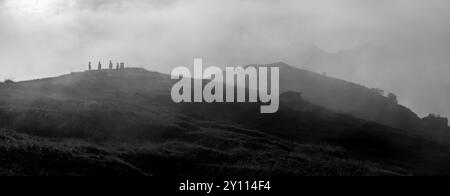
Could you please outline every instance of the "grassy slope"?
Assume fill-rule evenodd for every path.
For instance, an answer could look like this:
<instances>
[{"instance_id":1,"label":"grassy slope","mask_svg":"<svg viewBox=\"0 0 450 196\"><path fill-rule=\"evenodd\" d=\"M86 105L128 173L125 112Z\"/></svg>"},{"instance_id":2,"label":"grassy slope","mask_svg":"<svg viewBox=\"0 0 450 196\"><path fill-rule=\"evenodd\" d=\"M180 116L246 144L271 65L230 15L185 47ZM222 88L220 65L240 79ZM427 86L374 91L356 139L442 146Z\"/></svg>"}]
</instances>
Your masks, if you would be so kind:
<instances>
[{"instance_id":1,"label":"grassy slope","mask_svg":"<svg viewBox=\"0 0 450 196\"><path fill-rule=\"evenodd\" d=\"M222 177L231 176L262 176L266 177L275 176L332 175L400 175L400 173L389 171L374 163L367 161L363 161L352 153L339 147L328 145L311 145L288 142L266 135L254 132L254 136L218 129L210 130L194 131L183 135L183 139L178 139L157 144L152 143L128 144L93 144L76 140L48 139L22 134L9 130L0 130L0 175L94 175L111 176L115 175L138 176L143 175L184 176L196 176L200 177L215 176Z\"/></svg>"},{"instance_id":2,"label":"grassy slope","mask_svg":"<svg viewBox=\"0 0 450 196\"><path fill-rule=\"evenodd\" d=\"M1 129L0 132L0 175L4 175L25 176L30 175L51 176L80 175L84 176L91 175L143 175L142 171L127 163L106 151L91 144L75 141L61 141L45 139L31 136L24 134L20 134L14 131Z\"/></svg>"},{"instance_id":3,"label":"grassy slope","mask_svg":"<svg viewBox=\"0 0 450 196\"><path fill-rule=\"evenodd\" d=\"M122 72L101 72L77 73L56 78L12 84L0 85L0 126L21 132L0 131L1 160L1 173L5 175L193 175L247 175L251 176L260 175L270 176L283 175L365 175L416 174L445 174L448 159L447 147L408 135L402 131L331 112L310 104L293 94L285 94L282 98L281 112L273 115L259 115L259 105L236 104L232 105L212 104L173 104L170 100L170 89L173 83L168 76L139 69L129 69ZM35 136L60 139L43 139ZM69 140L63 138L76 138Z\"/></svg>"},{"instance_id":4,"label":"grassy slope","mask_svg":"<svg viewBox=\"0 0 450 196\"><path fill-rule=\"evenodd\" d=\"M381 95L375 93L367 87L342 80L324 76L313 72L296 68L283 63L276 63L265 66L275 66L280 67L280 92L297 91L302 93L304 98L313 103L324 107L328 109L342 113L350 114L359 118L380 123L387 126L403 129L410 130L420 129L420 118L413 112L407 108L392 101Z\"/></svg>"}]
</instances>

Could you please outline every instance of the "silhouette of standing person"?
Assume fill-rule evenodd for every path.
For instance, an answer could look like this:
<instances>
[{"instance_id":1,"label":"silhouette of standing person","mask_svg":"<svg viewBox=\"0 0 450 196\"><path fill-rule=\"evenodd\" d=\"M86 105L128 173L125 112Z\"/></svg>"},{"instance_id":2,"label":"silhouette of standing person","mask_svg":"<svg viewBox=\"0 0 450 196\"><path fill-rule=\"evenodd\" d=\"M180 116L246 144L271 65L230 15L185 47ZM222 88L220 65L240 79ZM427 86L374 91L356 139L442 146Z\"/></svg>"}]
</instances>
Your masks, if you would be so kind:
<instances>
[{"instance_id":1,"label":"silhouette of standing person","mask_svg":"<svg viewBox=\"0 0 450 196\"><path fill-rule=\"evenodd\" d=\"M100 61L98 64L98 70L102 70L102 65Z\"/></svg>"},{"instance_id":2,"label":"silhouette of standing person","mask_svg":"<svg viewBox=\"0 0 450 196\"><path fill-rule=\"evenodd\" d=\"M109 65L109 69L112 70L113 68L113 64L111 60L110 59Z\"/></svg>"},{"instance_id":3,"label":"silhouette of standing person","mask_svg":"<svg viewBox=\"0 0 450 196\"><path fill-rule=\"evenodd\" d=\"M119 70L120 68L120 66L118 62L116 65L116 69Z\"/></svg>"},{"instance_id":4,"label":"silhouette of standing person","mask_svg":"<svg viewBox=\"0 0 450 196\"><path fill-rule=\"evenodd\" d=\"M88 69L90 72L92 70L92 66L90 61L89 60Z\"/></svg>"}]
</instances>

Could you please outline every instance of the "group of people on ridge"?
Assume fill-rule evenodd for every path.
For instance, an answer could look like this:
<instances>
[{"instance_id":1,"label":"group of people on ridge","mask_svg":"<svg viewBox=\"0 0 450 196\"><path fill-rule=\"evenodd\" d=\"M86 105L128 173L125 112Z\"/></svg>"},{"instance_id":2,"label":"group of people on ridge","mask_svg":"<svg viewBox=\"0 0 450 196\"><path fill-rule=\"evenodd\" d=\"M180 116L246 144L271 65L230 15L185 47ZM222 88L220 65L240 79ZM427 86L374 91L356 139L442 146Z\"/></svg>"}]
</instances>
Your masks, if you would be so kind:
<instances>
[{"instance_id":1,"label":"group of people on ridge","mask_svg":"<svg viewBox=\"0 0 450 196\"><path fill-rule=\"evenodd\" d=\"M125 65L122 61L121 63L116 63L116 68L117 70L121 69L125 69ZM112 70L113 70L114 66L112 61L109 61L109 69ZM89 62L88 67L89 71L92 71L92 64L93 63ZM102 70L102 65L100 61L98 64L98 70Z\"/></svg>"}]
</instances>

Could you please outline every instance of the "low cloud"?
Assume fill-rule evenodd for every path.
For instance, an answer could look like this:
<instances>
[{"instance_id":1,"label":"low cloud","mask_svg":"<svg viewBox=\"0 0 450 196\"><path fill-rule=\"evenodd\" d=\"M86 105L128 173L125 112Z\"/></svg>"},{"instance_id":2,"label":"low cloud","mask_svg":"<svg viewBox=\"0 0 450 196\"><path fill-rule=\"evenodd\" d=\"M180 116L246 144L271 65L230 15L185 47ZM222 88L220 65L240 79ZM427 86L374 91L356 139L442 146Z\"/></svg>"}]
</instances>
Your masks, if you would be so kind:
<instances>
[{"instance_id":1,"label":"low cloud","mask_svg":"<svg viewBox=\"0 0 450 196\"><path fill-rule=\"evenodd\" d=\"M188 1L170 0L52 0L0 0L0 79L9 78L20 80L56 75L85 69L88 61L123 61L132 66L144 66L149 69L168 73L176 66L191 64L194 57L203 57L206 64L218 66L238 65L284 61L300 67L305 67L318 71L325 71L334 76L371 86L376 86L398 93L402 102L423 114L429 112L444 113L450 116L449 68L450 40L450 1L444 0L340 0L226 0L194 0ZM356 54L367 54L358 50L367 45L378 46L376 58L363 58L357 61L358 67L333 65L318 67L314 63L308 64L303 59L310 56L315 46L332 53L351 49Z\"/></svg>"}]
</instances>

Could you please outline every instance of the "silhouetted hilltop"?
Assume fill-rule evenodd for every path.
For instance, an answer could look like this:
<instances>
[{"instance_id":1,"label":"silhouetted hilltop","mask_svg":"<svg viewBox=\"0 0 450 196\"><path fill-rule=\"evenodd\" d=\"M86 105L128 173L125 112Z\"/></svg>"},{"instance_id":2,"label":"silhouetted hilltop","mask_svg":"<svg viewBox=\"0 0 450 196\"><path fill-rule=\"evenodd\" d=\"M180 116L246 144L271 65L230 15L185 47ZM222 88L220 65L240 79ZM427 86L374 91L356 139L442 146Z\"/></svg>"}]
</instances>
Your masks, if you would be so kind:
<instances>
[{"instance_id":1,"label":"silhouetted hilltop","mask_svg":"<svg viewBox=\"0 0 450 196\"><path fill-rule=\"evenodd\" d=\"M151 72L145 69L141 68L126 68L119 70L98 70L82 72L74 72L70 74L57 77L53 78L47 78L43 79L20 82L15 84L23 87L34 88L46 87L48 88L55 87L79 85L87 85L91 84L95 87L102 87L106 89L112 86L117 87L125 87L122 85L134 85L129 87L142 87L148 87L148 84L144 84L137 82L144 80L150 82L152 81L157 82L166 81L170 80L170 76L162 74L155 72ZM86 87L91 87L89 86L83 86Z\"/></svg>"},{"instance_id":2,"label":"silhouetted hilltop","mask_svg":"<svg viewBox=\"0 0 450 196\"><path fill-rule=\"evenodd\" d=\"M280 62L271 64L265 66L280 66L280 92L285 92L294 91L301 92L303 96L307 101L339 113L349 114L359 118L380 123L381 124L406 130L418 130L424 132L432 132L438 125L440 130L447 129L449 127L442 127L439 119L434 119L426 118L422 120L411 110L384 96L375 90L356 84L342 80L329 77L309 71L293 67L284 63ZM29 96L21 95L31 99L36 98L37 95L48 96L56 93L47 92L47 90L70 91L65 93L66 98L78 92L78 95L90 96L92 91L101 91L122 90L129 91L133 89L139 93L159 89L162 94L170 92L170 88L176 82L171 80L169 75L151 72L141 68L128 68L121 70L108 70L81 72L77 72L59 77L15 83L4 85L3 89L13 86L12 91L19 89L28 89Z\"/></svg>"},{"instance_id":3,"label":"silhouetted hilltop","mask_svg":"<svg viewBox=\"0 0 450 196\"><path fill-rule=\"evenodd\" d=\"M366 87L339 79L329 77L309 71L293 67L285 63L281 62L262 66L280 66L280 92L295 91L302 92L305 99L313 103L324 107L333 111L352 115L356 117L380 123L392 127L408 130L423 130L424 128L420 118L413 112L409 109L397 103L396 101L384 96L376 89L370 89ZM252 66L261 66L259 65L249 65Z\"/></svg>"},{"instance_id":4,"label":"silhouetted hilltop","mask_svg":"<svg viewBox=\"0 0 450 196\"><path fill-rule=\"evenodd\" d=\"M217 104L173 104L170 98L170 90L173 82L167 75L135 69L130 69L110 75L107 71L97 72L75 73L59 77L23 82L0 86L0 91L4 96L0 97L0 126L7 129L0 129L0 151L3 156L0 160L0 175L156 175L167 176L293 176L316 175L400 175L408 173L401 169L366 159L351 151L334 144L304 143L287 139L293 136L298 139L303 133L297 133L290 124L285 124L285 129L275 130L275 126L266 130L260 130L252 124L260 117L258 105L248 104L215 105ZM294 103L301 101L301 95L286 96ZM252 118L249 125L244 122L247 113ZM222 114L236 118L222 118L211 114ZM295 114L282 115L289 121ZM14 165L19 165L23 168L17 171ZM309 127L317 125L303 124Z\"/></svg>"},{"instance_id":5,"label":"silhouetted hilltop","mask_svg":"<svg viewBox=\"0 0 450 196\"><path fill-rule=\"evenodd\" d=\"M366 93L367 89L357 85L321 76L307 71L295 69L282 64L282 87L284 92L280 98L280 112L273 114L259 114L260 103L216 103L212 104L200 103L174 104L170 96L170 90L175 82L168 75L132 68L118 71L108 70L74 73L58 77L0 85L0 127L35 136L46 138L56 138L57 142L53 143L47 140L31 139L50 145L73 146L65 139L74 139L101 145L92 152L77 151L82 154L101 154L119 161L125 167L140 174L161 175L241 175L245 176L310 175L365 175L446 174L450 173L450 159L449 148L447 144L410 134L406 131L393 128L330 110L319 104L314 104L310 101L312 94L320 100L332 95L329 91L345 98L358 92ZM17 145L1 142L5 153L15 151ZM288 83L288 79L302 83L297 92L285 90L290 85L298 87L295 83ZM49 157L59 156L53 147L47 151L38 153L49 153ZM29 159L25 156L19 158L24 161L46 161L41 159ZM14 159L4 159L6 165L15 165ZM381 103L385 103L387 99L377 95ZM72 159L63 159L67 166ZM105 166L104 171L114 171ZM307 87L308 83L317 88ZM110 162L112 167L118 164ZM347 93L336 92L341 90Z\"/></svg>"}]
</instances>

